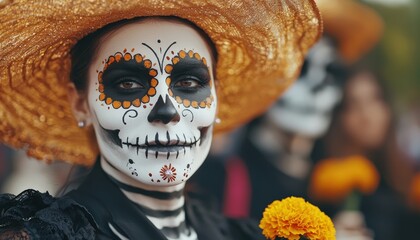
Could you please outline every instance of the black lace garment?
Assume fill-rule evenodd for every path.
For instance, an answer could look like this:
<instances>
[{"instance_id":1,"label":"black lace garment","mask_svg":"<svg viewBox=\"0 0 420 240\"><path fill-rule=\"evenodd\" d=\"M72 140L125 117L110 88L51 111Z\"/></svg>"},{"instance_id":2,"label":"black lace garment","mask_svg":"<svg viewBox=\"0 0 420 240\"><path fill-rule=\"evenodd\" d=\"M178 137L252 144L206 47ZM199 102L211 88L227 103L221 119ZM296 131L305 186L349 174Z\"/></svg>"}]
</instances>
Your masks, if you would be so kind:
<instances>
[{"instance_id":1,"label":"black lace garment","mask_svg":"<svg viewBox=\"0 0 420 240\"><path fill-rule=\"evenodd\" d=\"M0 195L0 239L52 239L95 239L95 229L91 223L94 223L85 209L73 200L66 198L56 199L47 193L43 193L33 190L27 190L16 196L9 194L4 194Z\"/></svg>"}]
</instances>

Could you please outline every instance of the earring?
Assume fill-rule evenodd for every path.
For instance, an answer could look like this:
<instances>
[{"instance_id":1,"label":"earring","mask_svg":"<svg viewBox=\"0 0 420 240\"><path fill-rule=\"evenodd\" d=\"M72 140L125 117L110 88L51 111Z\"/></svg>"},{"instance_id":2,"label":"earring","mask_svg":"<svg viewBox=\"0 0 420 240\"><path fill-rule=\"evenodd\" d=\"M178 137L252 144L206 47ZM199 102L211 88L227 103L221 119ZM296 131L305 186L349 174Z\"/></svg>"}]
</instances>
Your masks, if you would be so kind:
<instances>
[{"instance_id":1,"label":"earring","mask_svg":"<svg viewBox=\"0 0 420 240\"><path fill-rule=\"evenodd\" d=\"M78 127L80 128L84 128L86 124L84 120L80 120L79 122L78 120Z\"/></svg>"},{"instance_id":2,"label":"earring","mask_svg":"<svg viewBox=\"0 0 420 240\"><path fill-rule=\"evenodd\" d=\"M221 123L221 119L217 117L214 122L217 124L220 124Z\"/></svg>"}]
</instances>

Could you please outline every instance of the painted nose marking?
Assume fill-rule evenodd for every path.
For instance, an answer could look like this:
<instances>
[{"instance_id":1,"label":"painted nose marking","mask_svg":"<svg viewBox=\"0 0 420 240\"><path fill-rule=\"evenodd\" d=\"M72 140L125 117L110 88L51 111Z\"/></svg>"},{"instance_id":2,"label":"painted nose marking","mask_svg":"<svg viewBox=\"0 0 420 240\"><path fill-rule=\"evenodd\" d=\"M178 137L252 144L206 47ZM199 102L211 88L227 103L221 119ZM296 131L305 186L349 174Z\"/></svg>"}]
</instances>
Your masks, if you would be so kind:
<instances>
[{"instance_id":1,"label":"painted nose marking","mask_svg":"<svg viewBox=\"0 0 420 240\"><path fill-rule=\"evenodd\" d=\"M150 123L155 122L161 122L165 124L167 124L172 121L177 122L179 122L180 118L180 116L170 100L168 95L166 95L165 103L160 95L157 102L149 114L147 119Z\"/></svg>"}]
</instances>

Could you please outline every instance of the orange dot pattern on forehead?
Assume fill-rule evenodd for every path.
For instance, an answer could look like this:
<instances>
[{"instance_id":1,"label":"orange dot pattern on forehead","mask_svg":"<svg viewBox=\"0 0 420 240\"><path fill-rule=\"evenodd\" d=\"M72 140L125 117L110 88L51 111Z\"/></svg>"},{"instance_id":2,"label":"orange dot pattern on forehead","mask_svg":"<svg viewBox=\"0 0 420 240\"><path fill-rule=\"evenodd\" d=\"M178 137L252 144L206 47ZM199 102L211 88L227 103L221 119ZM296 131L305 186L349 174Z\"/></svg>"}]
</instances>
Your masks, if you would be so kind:
<instances>
[{"instance_id":1,"label":"orange dot pattern on forehead","mask_svg":"<svg viewBox=\"0 0 420 240\"><path fill-rule=\"evenodd\" d=\"M140 107L141 106L141 102L140 99L137 99L133 101L132 104L132 105L136 107Z\"/></svg>"},{"instance_id":2,"label":"orange dot pattern on forehead","mask_svg":"<svg viewBox=\"0 0 420 240\"><path fill-rule=\"evenodd\" d=\"M154 96L156 93L156 89L154 88L150 88L148 91L148 95L150 96Z\"/></svg>"},{"instance_id":3,"label":"orange dot pattern on forehead","mask_svg":"<svg viewBox=\"0 0 420 240\"><path fill-rule=\"evenodd\" d=\"M144 60L144 62L143 63L146 68L150 69L152 66L152 62L149 60Z\"/></svg>"},{"instance_id":4,"label":"orange dot pattern on forehead","mask_svg":"<svg viewBox=\"0 0 420 240\"><path fill-rule=\"evenodd\" d=\"M158 80L154 78L153 77L150 83L151 87L156 87L158 84Z\"/></svg>"},{"instance_id":5,"label":"orange dot pattern on forehead","mask_svg":"<svg viewBox=\"0 0 420 240\"><path fill-rule=\"evenodd\" d=\"M168 65L165 66L165 72L169 74L171 73L173 69L173 65L168 64Z\"/></svg>"},{"instance_id":6,"label":"orange dot pattern on forehead","mask_svg":"<svg viewBox=\"0 0 420 240\"><path fill-rule=\"evenodd\" d=\"M124 58L125 61L130 61L132 58L131 54L129 53L125 53Z\"/></svg>"},{"instance_id":7,"label":"orange dot pattern on forehead","mask_svg":"<svg viewBox=\"0 0 420 240\"><path fill-rule=\"evenodd\" d=\"M183 104L185 107L189 107L190 105L190 100L186 99L183 100Z\"/></svg>"},{"instance_id":8,"label":"orange dot pattern on forehead","mask_svg":"<svg viewBox=\"0 0 420 240\"><path fill-rule=\"evenodd\" d=\"M172 63L175 64L177 64L180 60L180 58L179 57L175 57L172 59ZM203 59L205 60L204 57Z\"/></svg>"},{"instance_id":9,"label":"orange dot pattern on forehead","mask_svg":"<svg viewBox=\"0 0 420 240\"><path fill-rule=\"evenodd\" d=\"M153 69L152 68L149 72L149 75L153 77L156 77L158 73L157 74L157 70Z\"/></svg>"},{"instance_id":10,"label":"orange dot pattern on forehead","mask_svg":"<svg viewBox=\"0 0 420 240\"><path fill-rule=\"evenodd\" d=\"M127 109L132 106L136 107L140 107L142 103L145 104L149 102L151 97L156 96L156 87L159 83L157 79L155 78L158 74L157 70L152 68L152 62L149 60L144 58L142 55L138 54L133 55L129 53L124 48L124 54L118 52L108 58L104 63L103 70L98 72L98 87L99 95L98 100L106 103L106 105L111 105L115 109L121 108ZM120 101L114 100L110 97L106 96L104 91L103 76L103 72L112 64L120 62L121 60L125 61L129 61L134 60L138 64L142 64L149 70L149 74L152 78L149 83L150 85L146 95L141 98L142 99L138 98L132 101Z\"/></svg>"},{"instance_id":11,"label":"orange dot pattern on forehead","mask_svg":"<svg viewBox=\"0 0 420 240\"><path fill-rule=\"evenodd\" d=\"M129 101L123 101L123 108L127 109L128 108L131 106L131 102Z\"/></svg>"},{"instance_id":12,"label":"orange dot pattern on forehead","mask_svg":"<svg viewBox=\"0 0 420 240\"><path fill-rule=\"evenodd\" d=\"M199 102L197 101L192 101L188 99L183 99L179 96L175 96L171 88L171 84L172 80L170 76L169 75L166 79L166 83L168 86L168 94L175 99L178 104L183 104L185 108L186 107L201 108L210 107L214 100L214 98L212 94L204 100ZM167 64L165 67L165 72L170 75L175 65L179 63L182 59L189 58L194 58L202 62L204 65L208 67L207 62L205 58L200 56L200 54L196 53L191 50L187 52L183 50L180 51L171 60L172 64ZM209 81L210 86L212 89L212 81Z\"/></svg>"},{"instance_id":13,"label":"orange dot pattern on forehead","mask_svg":"<svg viewBox=\"0 0 420 240\"><path fill-rule=\"evenodd\" d=\"M143 57L139 54L135 54L137 55L134 55L134 57L137 63L141 63L143 61Z\"/></svg>"}]
</instances>

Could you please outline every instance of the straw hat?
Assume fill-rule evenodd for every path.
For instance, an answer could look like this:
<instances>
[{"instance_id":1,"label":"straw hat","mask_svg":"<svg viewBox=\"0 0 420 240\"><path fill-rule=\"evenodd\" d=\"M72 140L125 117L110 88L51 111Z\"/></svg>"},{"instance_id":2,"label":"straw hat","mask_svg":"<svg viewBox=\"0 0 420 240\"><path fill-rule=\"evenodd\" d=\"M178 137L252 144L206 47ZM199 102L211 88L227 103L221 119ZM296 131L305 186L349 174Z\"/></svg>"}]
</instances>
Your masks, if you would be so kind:
<instances>
[{"instance_id":1,"label":"straw hat","mask_svg":"<svg viewBox=\"0 0 420 240\"><path fill-rule=\"evenodd\" d=\"M69 80L69 74L71 65L69 51L79 39L107 24L124 19L142 16L175 16L189 20L205 31L212 40L218 53L216 72L218 101L218 116L222 122L216 126L216 131L225 131L241 124L264 111L297 76L306 52L320 36L322 26L318 10L313 0L245 0L241 1L211 0L167 1L149 0L136 1L130 0L58 0L54 1L2 0L0 7L0 141L17 148L25 148L30 156L46 160L61 160L73 163L88 165L92 163L98 152L92 129L79 129L67 101L66 84Z\"/></svg>"},{"instance_id":2,"label":"straw hat","mask_svg":"<svg viewBox=\"0 0 420 240\"><path fill-rule=\"evenodd\" d=\"M353 0L316 0L316 3L322 15L325 33L326 33L336 40L340 54L348 63L352 63L359 59L364 54L374 47L383 34L384 24L380 16L372 9L365 5Z\"/></svg>"}]
</instances>

